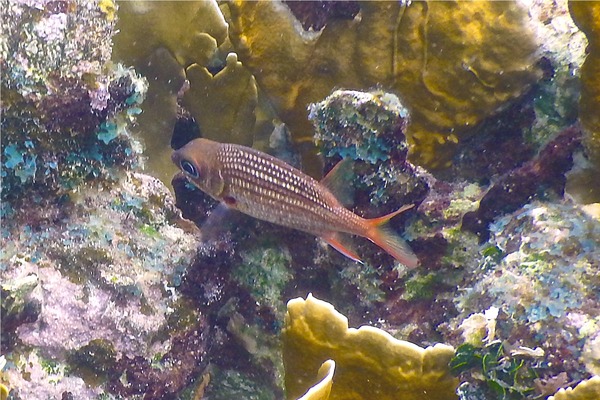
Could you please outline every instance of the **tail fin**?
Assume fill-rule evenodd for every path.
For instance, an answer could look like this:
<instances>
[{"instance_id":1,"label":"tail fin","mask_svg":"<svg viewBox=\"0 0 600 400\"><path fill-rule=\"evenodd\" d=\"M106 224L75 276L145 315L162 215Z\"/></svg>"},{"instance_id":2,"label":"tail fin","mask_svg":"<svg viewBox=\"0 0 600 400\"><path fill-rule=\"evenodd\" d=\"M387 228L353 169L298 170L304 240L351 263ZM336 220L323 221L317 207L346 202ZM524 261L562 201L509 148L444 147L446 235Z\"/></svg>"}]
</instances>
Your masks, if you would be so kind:
<instances>
[{"instance_id":1,"label":"tail fin","mask_svg":"<svg viewBox=\"0 0 600 400\"><path fill-rule=\"evenodd\" d=\"M385 225L389 220L400 213L414 207L412 205L402 207L398 210L384 216L367 220L369 226L366 237L391 255L397 260L409 268L415 268L419 263L417 258L408 245L400 236L389 227Z\"/></svg>"}]
</instances>

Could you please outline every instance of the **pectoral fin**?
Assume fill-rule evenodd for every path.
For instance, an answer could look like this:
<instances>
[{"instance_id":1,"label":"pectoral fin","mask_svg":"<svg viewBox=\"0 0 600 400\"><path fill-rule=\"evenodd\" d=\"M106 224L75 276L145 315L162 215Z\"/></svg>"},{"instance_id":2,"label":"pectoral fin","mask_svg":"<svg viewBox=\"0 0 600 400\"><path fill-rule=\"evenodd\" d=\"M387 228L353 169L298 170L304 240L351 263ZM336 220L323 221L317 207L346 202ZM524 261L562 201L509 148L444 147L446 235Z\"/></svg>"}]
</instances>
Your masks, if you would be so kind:
<instances>
[{"instance_id":1,"label":"pectoral fin","mask_svg":"<svg viewBox=\"0 0 600 400\"><path fill-rule=\"evenodd\" d=\"M357 254L351 247L348 240L342 237L342 234L338 232L332 232L321 236L323 240L342 254L356 262L363 263Z\"/></svg>"},{"instance_id":2,"label":"pectoral fin","mask_svg":"<svg viewBox=\"0 0 600 400\"><path fill-rule=\"evenodd\" d=\"M214 208L202 223L200 227L201 235L202 239L204 242L217 240L225 235L230 230L231 226L239 216L237 212L229 206L226 202L222 202Z\"/></svg>"}]
</instances>

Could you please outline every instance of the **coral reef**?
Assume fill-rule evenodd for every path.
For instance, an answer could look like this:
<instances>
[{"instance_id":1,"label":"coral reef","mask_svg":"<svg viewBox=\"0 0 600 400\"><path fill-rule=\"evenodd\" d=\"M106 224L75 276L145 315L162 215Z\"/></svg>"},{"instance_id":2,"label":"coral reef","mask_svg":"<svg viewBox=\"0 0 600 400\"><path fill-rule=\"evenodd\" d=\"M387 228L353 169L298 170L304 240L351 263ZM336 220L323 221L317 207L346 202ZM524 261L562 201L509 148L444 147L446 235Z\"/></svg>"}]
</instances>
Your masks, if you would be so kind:
<instances>
[{"instance_id":1,"label":"coral reef","mask_svg":"<svg viewBox=\"0 0 600 400\"><path fill-rule=\"evenodd\" d=\"M182 99L183 106L195 116L201 129L203 137L217 139L223 142L229 142L247 145L251 145L254 138L247 133L252 131L256 118L255 111L257 104L257 89L254 77L250 73L238 60L236 53L228 53L223 69L213 75L203 64L194 64L186 69L186 76L190 84L190 89L186 91Z\"/></svg>"},{"instance_id":2,"label":"coral reef","mask_svg":"<svg viewBox=\"0 0 600 400\"><path fill-rule=\"evenodd\" d=\"M108 191L97 188L80 189L78 200L66 210L60 219L36 225L19 225L19 219L2 225L2 275L4 297L11 300L2 304L3 344L32 346L36 352L22 355L26 361L6 356L16 367L4 372L21 397L45 394L59 398L62 391L83 390L85 382L78 378L76 382L64 372L68 359L91 368L106 368L105 374L114 377L115 371L133 373L140 361L118 368L104 362L100 351L87 351L87 361L82 361L82 353L94 342L100 340L107 344L121 364L126 363L124 357L150 359L162 354L176 351L177 338L156 341L157 334L168 327L168 317L177 306L178 296L174 289L195 251L195 238L173 225L179 216L165 187L156 180L140 174L129 174ZM55 363L60 370L49 375L42 374L33 386L20 384L30 369L40 368L42 362ZM52 216L57 210L47 209L42 212ZM175 357L180 365L190 365L181 361L181 357ZM161 361L166 367L170 362L167 357ZM165 379L154 379L160 387ZM131 377L131 386L139 380ZM199 346L200 341L187 340ZM99 394L102 390L94 388L94 393ZM179 355L191 356L187 351ZM53 380L62 383L53 386Z\"/></svg>"},{"instance_id":3,"label":"coral reef","mask_svg":"<svg viewBox=\"0 0 600 400\"><path fill-rule=\"evenodd\" d=\"M505 173L488 184L483 179L479 184L461 180L460 176L449 181L442 181L413 166L404 159L406 147L386 136L389 128L371 129L366 121L402 121L399 112L390 114L390 102L380 102L381 92L365 93L337 91L323 102L311 106L311 117L317 132L316 137L329 165L343 155L355 158L358 172L362 163L378 169L388 163L401 166L415 182L420 182L416 211L408 219L405 233L421 261L422 269L409 273L381 265L374 276L367 267L351 275L356 283L367 276L382 291L362 290L355 301L363 301L368 311L384 319L383 326L401 336L416 342L430 340L440 334L457 344L455 333L460 322L467 326L466 318L485 309L497 309L496 316L472 335L481 335L477 349L464 353L465 358L494 360L495 364L485 364L482 382L472 378L479 375L470 368L462 375L461 396L497 396L509 398L553 393L558 385L570 381L554 378L562 373L576 381L586 377L583 368L596 374L597 339L593 333L597 322L592 311L596 306L593 294L598 284L596 269L598 224L572 204L554 204L563 196L566 172L573 166L573 153L579 149L580 131L578 126L568 127L554 136L532 160L527 161L527 151L521 155L523 161L503 166ZM378 203L360 191L373 190L371 185L363 185L364 176L356 173L353 184L358 187L355 207L374 207ZM481 343L498 318L498 337L505 342L488 347ZM528 359L513 349L519 346L543 349L542 354ZM406 202L406 194L388 197L388 202ZM386 184L376 186L388 192L399 182ZM391 147L381 152L376 137ZM556 382L546 386L535 383L542 378ZM558 366L554 360L571 359L571 363ZM526 224L530 211L539 220ZM532 212L537 207L543 207L543 211ZM505 138L514 143L520 139ZM385 196L385 191L372 197ZM534 119L525 119L531 125ZM457 287L461 294L456 298ZM477 219L479 224L469 224Z\"/></svg>"},{"instance_id":4,"label":"coral reef","mask_svg":"<svg viewBox=\"0 0 600 400\"><path fill-rule=\"evenodd\" d=\"M597 111L600 107L600 66L600 5L596 2L583 2L569 1L569 10L575 22L578 26L585 34L588 40L587 56L584 64L581 68L581 96L579 106L580 119L583 128L586 133L584 140L586 146L595 165L596 169L600 169L600 118Z\"/></svg>"},{"instance_id":5,"label":"coral reef","mask_svg":"<svg viewBox=\"0 0 600 400\"><path fill-rule=\"evenodd\" d=\"M462 228L477 234L484 241L488 239L488 225L502 213L506 213L514 211L525 204L541 189L548 187L552 189L561 197L564 193L566 179L565 175L573 166L573 153L581 142L581 133L579 128L575 126L566 129L558 135L540 151L536 158L513 170L496 180L481 199L477 210L466 213L463 218Z\"/></svg>"},{"instance_id":6,"label":"coral reef","mask_svg":"<svg viewBox=\"0 0 600 400\"><path fill-rule=\"evenodd\" d=\"M94 1L77 2L63 7L43 1L35 7L20 3L10 3L3 14L6 27L1 49L4 74L1 81L3 94L2 113L2 215L5 216L26 197L41 205L43 196L55 196L68 195L73 188L84 182L113 179L120 168L138 163L139 143L130 136L129 127L137 115L147 87L145 80L131 70L118 65L108 67L114 24ZM77 20L78 24L69 24L70 19Z\"/></svg>"},{"instance_id":7,"label":"coral reef","mask_svg":"<svg viewBox=\"0 0 600 400\"><path fill-rule=\"evenodd\" d=\"M8 2L3 9L3 38L1 47L3 68L7 73L2 75L2 83L5 88L14 89L27 98L35 98L47 94L45 88L52 89L52 79L58 77L67 80L71 78L80 79L87 74L93 77L101 74L106 62L110 59L115 22L103 12L97 1L84 1L75 3L40 0L38 1ZM78 22L71 25L72 19Z\"/></svg>"},{"instance_id":8,"label":"coral reef","mask_svg":"<svg viewBox=\"0 0 600 400\"><path fill-rule=\"evenodd\" d=\"M565 370L572 381L577 381L586 377L587 373L597 374L595 350L598 319L594 310L598 307L596 293L600 284L598 269L600 233L600 225L575 206L570 204L558 204L535 201L513 213L497 219L491 226L491 238L489 244L496 246L501 253L500 257L482 263L482 267L464 283L464 292L454 300L460 313L456 321L462 320L467 314L491 307L499 310L494 330L496 338L505 341L512 348L519 346L544 349L537 361L536 373L547 377L558 375ZM534 375L529 380L529 390L534 389ZM461 323L463 327L472 316Z\"/></svg>"},{"instance_id":9,"label":"coral reef","mask_svg":"<svg viewBox=\"0 0 600 400\"><path fill-rule=\"evenodd\" d=\"M598 51L595 5L571 3L572 21L565 1L522 0L516 2L291 2L191 1L186 3L29 0L3 3L3 29L0 38L2 102L1 197L1 315L0 398L179 398L334 399L371 398L460 398L466 400L489 398L597 398L600 345L598 312L600 221L596 205L577 205L596 201L595 100L594 64ZM366 241L356 242L365 264L350 261L309 235L229 213L177 175L172 182L176 199L162 183L171 178L170 150L200 136L256 146L318 177L342 160L346 174L335 189L354 211L365 217L379 216L409 204L415 205L390 223L406 239L420 260L420 267L409 271ZM454 166L431 174L409 160L429 167ZM307 292L333 303L343 315ZM584 65L585 32L589 41L587 61ZM154 177L140 173L145 165Z\"/></svg>"},{"instance_id":10,"label":"coral reef","mask_svg":"<svg viewBox=\"0 0 600 400\"><path fill-rule=\"evenodd\" d=\"M290 128L296 140L308 139L310 128L305 117L306 105L327 96L334 87L366 89L378 84L398 93L412 113L412 123L408 132L409 140L414 146L413 153L418 162L430 166L442 166L450 159L448 145L467 135L472 126L496 111L509 100L518 96L539 77L535 67L535 44L521 7L513 3L478 3L477 7L463 3L438 2L394 3L360 2L360 19L328 19L323 29L317 32L303 29L288 7L278 2L253 2L233 1L228 3L231 14L230 37L242 62L252 71L258 82L277 110L277 114ZM491 31L485 21L489 18L495 20L498 15L506 16ZM276 29L281 35L271 35Z\"/></svg>"},{"instance_id":11,"label":"coral reef","mask_svg":"<svg viewBox=\"0 0 600 400\"><path fill-rule=\"evenodd\" d=\"M115 56L130 65L134 65L140 61L149 57L153 52L162 47L166 49L183 69L195 63L202 65L207 65L216 50L227 39L227 24L215 1L189 1L179 4L174 3L158 4L152 1L119 2L119 19L117 26L120 32L114 39Z\"/></svg>"},{"instance_id":12,"label":"coral reef","mask_svg":"<svg viewBox=\"0 0 600 400\"><path fill-rule=\"evenodd\" d=\"M553 396L549 396L548 400L592 400L598 398L600 395L600 376L595 376L590 379L583 381L576 386L575 388L561 389Z\"/></svg>"},{"instance_id":13,"label":"coral reef","mask_svg":"<svg viewBox=\"0 0 600 400\"><path fill-rule=\"evenodd\" d=\"M354 189L354 204L358 206L369 204L368 208L359 210L373 216L398 209L402 204L421 202L427 190L427 185L414 166L406 160L408 147L404 133L409 123L409 113L396 96L382 91L362 92L337 90L321 102L309 106L309 118L315 126L315 141L325 160L326 166L331 166L339 160L347 158L353 160L354 174L349 183Z\"/></svg>"},{"instance_id":14,"label":"coral reef","mask_svg":"<svg viewBox=\"0 0 600 400\"><path fill-rule=\"evenodd\" d=\"M348 321L344 316L335 311L332 305L309 295L305 300L301 298L290 300L286 317L286 324L283 330L284 362L286 370L286 385L288 398L294 398L306 392L315 382L314 375L328 359L335 360L334 381L329 399L368 399L375 395L382 399L454 399L457 380L450 375L448 364L455 350L450 346L440 344L424 349L410 343L395 339L384 331L369 327L362 327L358 329L348 329Z\"/></svg>"},{"instance_id":15,"label":"coral reef","mask_svg":"<svg viewBox=\"0 0 600 400\"><path fill-rule=\"evenodd\" d=\"M125 2L119 4L119 19L117 26L119 33L115 37L113 59L133 66L148 78L150 84L144 108L146 112L140 116L138 130L145 140L145 154L149 155L148 169L167 184L175 171L170 161L169 144L170 136L177 117L177 102L181 102L196 120L204 137L251 145L254 137L255 111L257 103L257 91L254 78L237 59L235 53L229 53L231 46L228 40L228 26L216 1L189 1L184 3L147 1Z\"/></svg>"}]
</instances>

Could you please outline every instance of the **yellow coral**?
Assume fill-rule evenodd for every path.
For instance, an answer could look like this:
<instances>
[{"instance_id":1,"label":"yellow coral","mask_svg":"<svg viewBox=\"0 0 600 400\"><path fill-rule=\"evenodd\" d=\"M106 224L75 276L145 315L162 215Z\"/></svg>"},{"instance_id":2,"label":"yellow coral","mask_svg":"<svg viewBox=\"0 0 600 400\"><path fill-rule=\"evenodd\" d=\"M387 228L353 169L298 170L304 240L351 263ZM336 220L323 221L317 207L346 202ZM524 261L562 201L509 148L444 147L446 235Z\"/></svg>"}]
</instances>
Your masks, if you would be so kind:
<instances>
[{"instance_id":1,"label":"yellow coral","mask_svg":"<svg viewBox=\"0 0 600 400\"><path fill-rule=\"evenodd\" d=\"M412 153L422 163L431 167L442 166L451 156L448 145L467 135L473 126L497 110L508 101L522 94L539 75L534 65L536 45L525 23L526 11L514 2L414 2L407 6L402 2L361 2L360 18L352 20L331 20L321 32L305 32L286 6L279 2L269 1L250 2L237 0L229 3L231 14L230 37L241 59L250 69L278 112L279 117L288 125L297 140L310 140L313 132L306 119L306 108L309 103L321 100L336 87L365 89L378 85L397 92L412 113L412 122L408 134L414 147Z\"/></svg>"},{"instance_id":2,"label":"yellow coral","mask_svg":"<svg viewBox=\"0 0 600 400\"><path fill-rule=\"evenodd\" d=\"M358 329L349 329L347 319L336 311L331 304L316 299L310 294L306 300L300 298L289 301L283 332L283 349L287 398L297 398L306 392L315 382L315 372L321 367L323 362L330 359L335 361L335 374L329 400L352 399L372 399L435 400L456 399L455 391L458 382L450 373L448 364L454 353L454 349L450 346L440 344L424 349L411 343L395 339L386 332L372 327L364 326Z\"/></svg>"},{"instance_id":3,"label":"yellow coral","mask_svg":"<svg viewBox=\"0 0 600 400\"><path fill-rule=\"evenodd\" d=\"M106 15L108 20L110 21L114 20L115 15L116 11L116 6L113 0L100 0L98 4L99 9Z\"/></svg>"},{"instance_id":4,"label":"yellow coral","mask_svg":"<svg viewBox=\"0 0 600 400\"><path fill-rule=\"evenodd\" d=\"M227 57L225 68L213 76L206 67L197 64L193 65L186 70L186 74L190 83L190 88L183 97L183 104L194 116L199 123L204 137L223 142L231 142L246 145L252 145L252 136L247 133L252 131L255 121L255 109L257 102L257 90L254 78L249 72L238 60L236 53L230 53Z\"/></svg>"},{"instance_id":5,"label":"yellow coral","mask_svg":"<svg viewBox=\"0 0 600 400\"><path fill-rule=\"evenodd\" d=\"M309 389L308 392L299 399L297 400L328 400L330 395L331 389L333 382L333 377L335 370L335 362L332 360L326 360L319 369L317 376L318 383Z\"/></svg>"},{"instance_id":6,"label":"yellow coral","mask_svg":"<svg viewBox=\"0 0 600 400\"><path fill-rule=\"evenodd\" d=\"M114 37L114 57L126 63L135 65L148 57L158 48L166 48L183 68L195 63L205 65L219 45L223 43L227 37L227 25L215 1L196 0L181 2L129 1L119 3L119 19L118 24L119 34Z\"/></svg>"},{"instance_id":7,"label":"yellow coral","mask_svg":"<svg viewBox=\"0 0 600 400\"><path fill-rule=\"evenodd\" d=\"M252 143L257 91L253 76L237 61L235 54L229 54L223 70L213 76L206 67L217 61L222 51L230 46L227 38L228 26L216 1L201 1L171 2L141 1L120 3L118 28L120 33L115 36L113 58L121 62L134 65L149 81L148 93L138 120L139 130L143 136L148 161L145 167L164 182L169 182L175 170L170 160L170 141L177 114L177 97L187 77L191 86L182 101L199 123L203 136L221 141L229 141L248 145Z\"/></svg>"},{"instance_id":8,"label":"yellow coral","mask_svg":"<svg viewBox=\"0 0 600 400\"><path fill-rule=\"evenodd\" d=\"M574 21L585 34L588 40L587 57L581 69L581 80L582 84L579 108L579 117L585 132L584 142L597 169L600 169L600 54L600 1L569 1L569 10Z\"/></svg>"},{"instance_id":9,"label":"yellow coral","mask_svg":"<svg viewBox=\"0 0 600 400\"><path fill-rule=\"evenodd\" d=\"M580 383L574 388L560 389L554 396L550 396L547 400L596 400L600 399L600 376L595 376L590 379Z\"/></svg>"}]
</instances>

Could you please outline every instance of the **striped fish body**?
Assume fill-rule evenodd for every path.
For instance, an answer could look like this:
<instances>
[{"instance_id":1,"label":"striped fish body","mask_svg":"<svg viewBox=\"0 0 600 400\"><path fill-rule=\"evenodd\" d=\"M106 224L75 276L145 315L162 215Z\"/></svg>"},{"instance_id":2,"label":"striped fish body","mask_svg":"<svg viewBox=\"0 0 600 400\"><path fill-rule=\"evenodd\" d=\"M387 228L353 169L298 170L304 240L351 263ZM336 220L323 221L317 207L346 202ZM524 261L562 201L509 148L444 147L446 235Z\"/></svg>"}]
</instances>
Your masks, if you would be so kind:
<instances>
[{"instance_id":1,"label":"striped fish body","mask_svg":"<svg viewBox=\"0 0 600 400\"><path fill-rule=\"evenodd\" d=\"M173 153L172 159L186 175L189 180L206 193L230 207L256 218L314 234L320 237L347 256L358 261L359 257L341 243L338 233L347 233L366 237L390 252L380 240L379 235L389 236L390 231L379 229L381 225L403 209L382 218L370 220L362 218L344 207L327 187L301 171L272 156L248 147L226 143L219 143L205 139L196 139ZM416 258L400 238L393 234L397 249L392 255L409 267L416 266Z\"/></svg>"},{"instance_id":2,"label":"striped fish body","mask_svg":"<svg viewBox=\"0 0 600 400\"><path fill-rule=\"evenodd\" d=\"M321 236L325 232L344 232L359 235L364 235L366 228L365 220L343 207L329 190L311 177L283 162L267 154L248 148L231 144L224 144L221 148L218 158L221 163L223 179L225 183L223 197L226 203L253 217Z\"/></svg>"}]
</instances>

